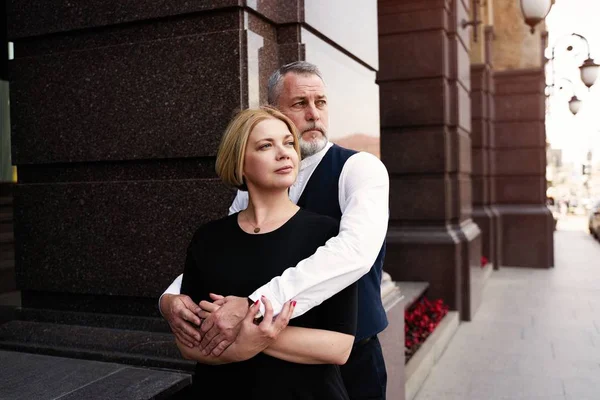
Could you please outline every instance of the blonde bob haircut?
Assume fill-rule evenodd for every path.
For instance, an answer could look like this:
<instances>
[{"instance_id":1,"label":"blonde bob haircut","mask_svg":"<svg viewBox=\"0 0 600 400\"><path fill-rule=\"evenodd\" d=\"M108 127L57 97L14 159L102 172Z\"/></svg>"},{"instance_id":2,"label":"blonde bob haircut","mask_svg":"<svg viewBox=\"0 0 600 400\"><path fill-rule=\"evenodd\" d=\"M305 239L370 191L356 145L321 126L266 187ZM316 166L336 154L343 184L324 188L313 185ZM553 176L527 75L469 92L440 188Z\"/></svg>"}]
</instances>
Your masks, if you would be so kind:
<instances>
[{"instance_id":1,"label":"blonde bob haircut","mask_svg":"<svg viewBox=\"0 0 600 400\"><path fill-rule=\"evenodd\" d=\"M298 132L293 122L279 111L271 107L264 106L259 108L243 110L236 114L227 127L222 137L218 151L216 161L216 172L222 181L228 185L232 186L241 190L247 190L243 176L243 168L247 143L250 134L257 124L268 119L277 119L285 123L289 131L294 136L294 148L300 160L300 149L298 141Z\"/></svg>"}]
</instances>

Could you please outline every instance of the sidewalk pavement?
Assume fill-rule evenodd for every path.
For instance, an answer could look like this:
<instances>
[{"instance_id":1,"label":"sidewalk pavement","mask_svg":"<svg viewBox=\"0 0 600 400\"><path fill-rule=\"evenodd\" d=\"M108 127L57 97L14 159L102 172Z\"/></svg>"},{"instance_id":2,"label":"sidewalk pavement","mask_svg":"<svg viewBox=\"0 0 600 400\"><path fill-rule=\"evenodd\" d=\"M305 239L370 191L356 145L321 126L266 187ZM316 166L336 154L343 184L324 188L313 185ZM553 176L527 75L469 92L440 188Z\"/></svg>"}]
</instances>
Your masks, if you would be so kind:
<instances>
[{"instance_id":1,"label":"sidewalk pavement","mask_svg":"<svg viewBox=\"0 0 600 400\"><path fill-rule=\"evenodd\" d=\"M519 268L503 268L493 273L484 290L483 302L473 321L462 323L439 362L423 385L415 400L491 400L501 399L522 400L600 400L600 242L593 239L587 231L587 218L570 216L560 219L555 234L555 268L547 270Z\"/></svg>"}]
</instances>

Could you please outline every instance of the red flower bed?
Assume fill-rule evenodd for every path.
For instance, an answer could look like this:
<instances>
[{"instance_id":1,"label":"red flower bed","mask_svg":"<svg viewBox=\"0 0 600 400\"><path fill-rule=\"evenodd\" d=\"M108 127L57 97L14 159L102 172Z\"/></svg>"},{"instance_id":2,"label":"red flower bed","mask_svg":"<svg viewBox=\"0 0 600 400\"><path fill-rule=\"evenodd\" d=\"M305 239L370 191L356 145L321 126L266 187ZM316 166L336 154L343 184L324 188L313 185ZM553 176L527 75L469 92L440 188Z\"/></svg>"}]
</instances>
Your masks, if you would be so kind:
<instances>
[{"instance_id":1,"label":"red flower bed","mask_svg":"<svg viewBox=\"0 0 600 400\"><path fill-rule=\"evenodd\" d=\"M427 337L431 334L442 319L448 313L448 308L441 299L430 301L424 297L405 311L405 362L407 362L424 342Z\"/></svg>"},{"instance_id":2,"label":"red flower bed","mask_svg":"<svg viewBox=\"0 0 600 400\"><path fill-rule=\"evenodd\" d=\"M485 256L481 256L481 268L483 268L487 265L489 261Z\"/></svg>"}]
</instances>

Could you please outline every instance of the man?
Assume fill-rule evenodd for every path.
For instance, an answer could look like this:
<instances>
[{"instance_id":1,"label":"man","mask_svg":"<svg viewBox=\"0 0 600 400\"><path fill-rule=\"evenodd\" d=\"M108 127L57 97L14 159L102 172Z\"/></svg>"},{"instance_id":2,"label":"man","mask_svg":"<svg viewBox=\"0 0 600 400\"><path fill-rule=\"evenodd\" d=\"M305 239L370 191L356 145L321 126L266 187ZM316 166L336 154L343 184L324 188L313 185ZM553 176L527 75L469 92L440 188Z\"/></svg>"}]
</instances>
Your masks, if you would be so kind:
<instances>
[{"instance_id":1,"label":"man","mask_svg":"<svg viewBox=\"0 0 600 400\"><path fill-rule=\"evenodd\" d=\"M359 279L359 306L356 339L350 358L341 368L342 377L351 399L384 399L387 379L384 361L377 335L387 326L387 318L379 295L388 218L389 177L384 166L378 158L367 153L344 149L329 142L326 135L329 123L325 84L317 67L307 62L295 62L282 67L270 77L268 91L268 101L293 121L299 131L302 160L297 180L290 190L290 198L300 206L311 211L331 216L340 220L340 231L312 256L289 268L280 276L258 289L247 298L212 296L216 303L200 302L203 312L190 298L179 294L181 276L176 279L159 301L161 311L180 340L191 346L199 344L205 353L218 355L234 341L239 331L238 324L245 316L251 303L264 296L270 300L277 314L286 301L295 300L296 306L293 317L299 316ZM245 209L248 203L247 192L239 191L230 209L230 214ZM201 325L199 316L206 317L199 330L190 324Z\"/></svg>"}]
</instances>

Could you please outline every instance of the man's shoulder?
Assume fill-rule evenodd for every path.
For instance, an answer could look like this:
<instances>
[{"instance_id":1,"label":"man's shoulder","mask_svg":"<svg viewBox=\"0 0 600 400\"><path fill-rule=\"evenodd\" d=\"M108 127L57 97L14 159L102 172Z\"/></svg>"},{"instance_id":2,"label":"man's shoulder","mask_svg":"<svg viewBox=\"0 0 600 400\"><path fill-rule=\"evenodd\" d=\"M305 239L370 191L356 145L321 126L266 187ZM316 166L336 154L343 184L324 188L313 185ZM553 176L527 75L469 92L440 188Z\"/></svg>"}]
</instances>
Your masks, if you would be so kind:
<instances>
[{"instance_id":1,"label":"man's shoulder","mask_svg":"<svg viewBox=\"0 0 600 400\"><path fill-rule=\"evenodd\" d=\"M371 153L364 151L355 151L348 159L347 166L351 168L354 167L363 168L367 167L375 169L380 169L385 167L382 161L378 157Z\"/></svg>"}]
</instances>

